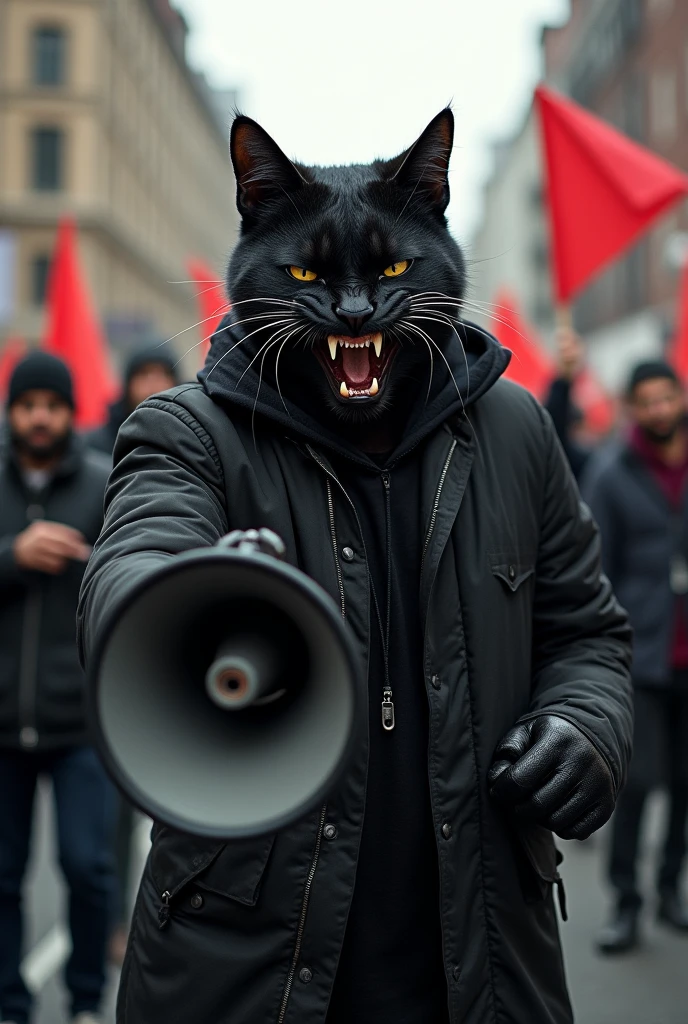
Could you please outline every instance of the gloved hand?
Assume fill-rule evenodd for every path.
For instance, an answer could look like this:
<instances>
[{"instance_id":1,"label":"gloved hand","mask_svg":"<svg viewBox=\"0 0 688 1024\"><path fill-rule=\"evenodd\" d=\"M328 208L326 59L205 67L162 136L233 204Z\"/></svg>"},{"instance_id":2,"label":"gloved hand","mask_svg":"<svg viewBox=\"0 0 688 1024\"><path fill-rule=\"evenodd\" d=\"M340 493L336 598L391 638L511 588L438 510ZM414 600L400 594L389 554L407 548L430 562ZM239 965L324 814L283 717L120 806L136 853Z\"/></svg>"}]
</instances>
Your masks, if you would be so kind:
<instances>
[{"instance_id":1,"label":"gloved hand","mask_svg":"<svg viewBox=\"0 0 688 1024\"><path fill-rule=\"evenodd\" d=\"M615 785L605 760L582 732L566 720L552 715L544 714L512 728L503 738L495 751L494 760L488 774L488 785L491 797L509 807L519 821L534 823L550 829L563 839L586 839L610 818L615 804Z\"/></svg>"}]
</instances>

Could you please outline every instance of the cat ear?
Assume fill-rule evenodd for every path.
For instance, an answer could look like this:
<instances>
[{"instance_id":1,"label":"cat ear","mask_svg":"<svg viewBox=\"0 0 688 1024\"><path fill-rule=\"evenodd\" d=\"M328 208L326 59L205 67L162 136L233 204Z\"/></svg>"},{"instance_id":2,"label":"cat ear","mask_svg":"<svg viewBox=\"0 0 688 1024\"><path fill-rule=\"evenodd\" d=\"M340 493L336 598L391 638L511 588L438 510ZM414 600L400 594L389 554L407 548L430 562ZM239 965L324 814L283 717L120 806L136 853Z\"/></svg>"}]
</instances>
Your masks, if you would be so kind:
<instances>
[{"instance_id":1,"label":"cat ear","mask_svg":"<svg viewBox=\"0 0 688 1024\"><path fill-rule=\"evenodd\" d=\"M230 152L237 183L237 206L242 216L253 216L262 204L281 197L304 186L307 182L298 169L288 158L270 136L257 122L243 115L236 115L232 125L230 139Z\"/></svg>"},{"instance_id":2,"label":"cat ear","mask_svg":"<svg viewBox=\"0 0 688 1024\"><path fill-rule=\"evenodd\" d=\"M386 163L383 168L384 178L406 189L410 189L427 197L433 207L441 214L446 209L450 197L448 177L449 161L452 149L454 130L454 119L451 109L447 108L436 115L413 145L398 157Z\"/></svg>"}]
</instances>

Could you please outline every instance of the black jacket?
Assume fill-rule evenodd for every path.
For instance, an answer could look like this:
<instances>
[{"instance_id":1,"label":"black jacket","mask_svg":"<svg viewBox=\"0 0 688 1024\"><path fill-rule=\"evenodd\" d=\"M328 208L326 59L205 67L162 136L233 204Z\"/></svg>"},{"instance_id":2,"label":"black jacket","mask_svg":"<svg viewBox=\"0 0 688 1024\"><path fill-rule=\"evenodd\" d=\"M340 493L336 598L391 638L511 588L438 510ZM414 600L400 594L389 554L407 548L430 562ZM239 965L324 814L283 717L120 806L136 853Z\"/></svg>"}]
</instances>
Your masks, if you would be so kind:
<instances>
[{"instance_id":1,"label":"black jacket","mask_svg":"<svg viewBox=\"0 0 688 1024\"><path fill-rule=\"evenodd\" d=\"M119 430L130 413L123 398L109 406L107 421L101 426L85 433L84 439L89 447L101 452L111 457Z\"/></svg>"},{"instance_id":2,"label":"black jacket","mask_svg":"<svg viewBox=\"0 0 688 1024\"><path fill-rule=\"evenodd\" d=\"M487 795L486 776L497 742L519 719L548 711L576 723L606 759L618 788L624 778L630 743L629 628L600 569L597 531L575 488L548 416L525 391L501 381L490 388L477 386L468 414L439 417L425 441L420 469L420 535L409 540L421 548L419 599L422 634L422 676L429 711L428 776L438 870L444 964L451 1024L568 1024L571 1020L551 889L559 874L552 834L536 827L518 833ZM158 826L142 883L120 990L118 1024L187 1024L324 1024L342 947L354 885L364 814L369 742L364 736L350 775L321 812L272 837L228 844L185 837ZM106 522L81 590L80 637L86 659L109 612L142 577L183 550L213 544L230 529L268 526L285 540L288 559L317 580L345 610L347 621L367 657L373 628L361 525L333 467L331 439L293 421L275 404L261 403L252 423L253 387L234 390L220 374L144 402L121 430L107 500ZM410 834L418 823L404 819L400 832ZM474 335L468 347L490 349Z\"/></svg>"},{"instance_id":3,"label":"black jacket","mask_svg":"<svg viewBox=\"0 0 688 1024\"><path fill-rule=\"evenodd\" d=\"M85 564L71 561L65 573L56 576L19 569L13 558L14 538L36 519L45 519L69 525L81 531L89 543L95 543L103 523L103 497L109 471L108 460L86 449L81 441L74 437L68 452L48 486L40 493L31 492L25 485L9 443L5 445L0 456L0 746L33 749L52 749L85 742L84 678L77 655L75 617L79 591Z\"/></svg>"},{"instance_id":4,"label":"black jacket","mask_svg":"<svg viewBox=\"0 0 688 1024\"><path fill-rule=\"evenodd\" d=\"M671 660L676 598L670 586L672 555L677 551L688 561L688 500L680 512L676 512L638 453L624 444L598 466L594 459L583 479L583 491L601 530L603 567L623 605L627 609L634 632L632 673L635 681L642 685L668 686L672 680Z\"/></svg>"}]
</instances>

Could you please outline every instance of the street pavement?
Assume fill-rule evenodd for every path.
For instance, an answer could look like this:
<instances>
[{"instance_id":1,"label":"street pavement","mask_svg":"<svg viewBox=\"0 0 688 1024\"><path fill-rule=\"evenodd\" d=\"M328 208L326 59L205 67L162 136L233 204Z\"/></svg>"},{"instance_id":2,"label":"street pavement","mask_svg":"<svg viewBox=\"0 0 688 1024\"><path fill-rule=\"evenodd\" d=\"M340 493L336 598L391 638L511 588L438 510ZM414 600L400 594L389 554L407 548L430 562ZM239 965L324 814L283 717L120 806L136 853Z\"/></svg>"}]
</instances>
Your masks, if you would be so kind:
<instances>
[{"instance_id":1,"label":"street pavement","mask_svg":"<svg viewBox=\"0 0 688 1024\"><path fill-rule=\"evenodd\" d=\"M569 919L561 928L576 1024L688 1024L688 939L654 923L650 900L643 929L644 943L637 952L618 958L600 958L593 950L592 941L608 910L608 899L602 884L602 866L606 841L604 833L585 843L560 843L565 859L562 869L567 894ZM37 840L27 888L28 937L28 971L40 990L37 1024L65 1024L67 1017L59 970L67 945L66 936L55 926L60 920L65 895L54 861L52 838L52 811L48 791L41 792L37 808ZM650 809L643 859L643 873L647 893L653 892L651 867L663 819L663 802L659 798ZM103 1024L113 1024L117 972L112 972ZM138 829L137 845L140 859L145 856L146 825ZM512 1024L531 1024L522 1020Z\"/></svg>"}]
</instances>

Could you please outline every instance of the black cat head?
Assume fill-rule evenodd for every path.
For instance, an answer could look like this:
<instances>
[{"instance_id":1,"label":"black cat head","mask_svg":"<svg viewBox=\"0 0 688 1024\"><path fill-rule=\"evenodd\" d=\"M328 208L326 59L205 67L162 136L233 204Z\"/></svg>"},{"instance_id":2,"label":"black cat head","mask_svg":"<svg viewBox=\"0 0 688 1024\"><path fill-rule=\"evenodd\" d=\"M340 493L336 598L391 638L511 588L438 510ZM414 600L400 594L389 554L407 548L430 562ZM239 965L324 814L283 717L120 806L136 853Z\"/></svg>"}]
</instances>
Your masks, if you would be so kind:
<instances>
[{"instance_id":1,"label":"black cat head","mask_svg":"<svg viewBox=\"0 0 688 1024\"><path fill-rule=\"evenodd\" d=\"M242 218L241 238L229 263L228 290L238 319L265 364L282 375L285 388L297 402L299 387L320 396L324 410L355 419L367 418L388 408L401 381L413 380L420 390L423 368L430 372L433 350L448 333L464 289L465 269L461 252L447 230L445 212L449 199L448 168L453 138L453 115L448 108L439 113L410 148L395 159L345 167L306 167L291 161L256 121L237 115L231 130L231 154L237 181L237 205ZM452 297L456 305L437 298L438 294Z\"/></svg>"}]
</instances>

